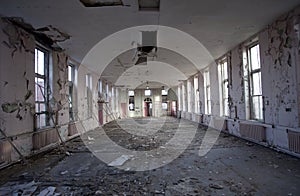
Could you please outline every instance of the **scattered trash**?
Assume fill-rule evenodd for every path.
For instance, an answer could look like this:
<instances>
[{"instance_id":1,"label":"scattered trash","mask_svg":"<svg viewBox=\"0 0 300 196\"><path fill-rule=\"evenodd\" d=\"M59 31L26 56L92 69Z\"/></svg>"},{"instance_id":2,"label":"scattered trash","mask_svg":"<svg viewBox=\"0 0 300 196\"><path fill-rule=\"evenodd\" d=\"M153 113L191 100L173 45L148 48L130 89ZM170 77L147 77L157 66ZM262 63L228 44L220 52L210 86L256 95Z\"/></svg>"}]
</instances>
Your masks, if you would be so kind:
<instances>
[{"instance_id":1,"label":"scattered trash","mask_svg":"<svg viewBox=\"0 0 300 196\"><path fill-rule=\"evenodd\" d=\"M209 187L215 189L223 189L224 187L222 185L216 184L209 184Z\"/></svg>"},{"instance_id":2,"label":"scattered trash","mask_svg":"<svg viewBox=\"0 0 300 196\"><path fill-rule=\"evenodd\" d=\"M101 190L97 190L95 193L95 195L101 195L102 193L102 191Z\"/></svg>"},{"instance_id":3,"label":"scattered trash","mask_svg":"<svg viewBox=\"0 0 300 196\"><path fill-rule=\"evenodd\" d=\"M68 171L67 170L62 172L59 174L64 175L68 173Z\"/></svg>"},{"instance_id":4,"label":"scattered trash","mask_svg":"<svg viewBox=\"0 0 300 196\"><path fill-rule=\"evenodd\" d=\"M132 155L123 155L119 157L107 165L112 166L121 166L128 160L134 156Z\"/></svg>"},{"instance_id":5,"label":"scattered trash","mask_svg":"<svg viewBox=\"0 0 300 196\"><path fill-rule=\"evenodd\" d=\"M94 141L95 139L89 136L88 137L89 142L90 141Z\"/></svg>"},{"instance_id":6,"label":"scattered trash","mask_svg":"<svg viewBox=\"0 0 300 196\"><path fill-rule=\"evenodd\" d=\"M38 183L34 182L36 181L32 181L28 183L18 184L9 184L6 186L4 186L0 187L0 195L25 195L23 196L29 195L33 195L36 191L38 187Z\"/></svg>"},{"instance_id":7,"label":"scattered trash","mask_svg":"<svg viewBox=\"0 0 300 196\"><path fill-rule=\"evenodd\" d=\"M71 153L67 151L66 152L65 154L68 156L71 156Z\"/></svg>"},{"instance_id":8,"label":"scattered trash","mask_svg":"<svg viewBox=\"0 0 300 196\"><path fill-rule=\"evenodd\" d=\"M56 187L51 186L49 187L48 187L40 192L38 195L39 196L53 196L56 189Z\"/></svg>"}]
</instances>

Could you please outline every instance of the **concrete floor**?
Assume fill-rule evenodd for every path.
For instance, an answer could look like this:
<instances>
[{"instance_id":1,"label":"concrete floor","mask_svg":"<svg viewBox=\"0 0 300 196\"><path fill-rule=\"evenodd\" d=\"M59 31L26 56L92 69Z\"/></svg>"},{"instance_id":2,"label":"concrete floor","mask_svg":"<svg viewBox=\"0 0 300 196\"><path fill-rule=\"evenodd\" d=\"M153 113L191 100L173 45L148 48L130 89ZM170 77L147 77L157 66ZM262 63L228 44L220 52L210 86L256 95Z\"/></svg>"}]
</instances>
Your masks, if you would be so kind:
<instances>
[{"instance_id":1,"label":"concrete floor","mask_svg":"<svg viewBox=\"0 0 300 196\"><path fill-rule=\"evenodd\" d=\"M101 130L97 129L82 137L76 138L66 144L68 154L56 149L48 153L31 158L27 165L17 164L0 171L0 195L112 195L215 195L300 195L300 159L279 153L267 148L221 133L213 148L204 156L198 156L199 147L206 132L206 127L188 121L171 118L165 120L159 119L138 119L134 121L126 120L118 120L119 124L136 131L140 130L142 125L146 125L147 131L155 133L150 136L134 136L120 129L114 121L104 126L105 134L113 141L124 148L142 152L159 148L173 137L176 129L182 131L196 130L196 135L190 144L180 156L169 163L159 168L146 171L135 171L130 159L123 163L125 170L109 166L90 152L87 146L97 143L98 151L119 154L98 141ZM139 164L148 164L149 160L136 159ZM163 127L155 132L161 125Z\"/></svg>"}]
</instances>

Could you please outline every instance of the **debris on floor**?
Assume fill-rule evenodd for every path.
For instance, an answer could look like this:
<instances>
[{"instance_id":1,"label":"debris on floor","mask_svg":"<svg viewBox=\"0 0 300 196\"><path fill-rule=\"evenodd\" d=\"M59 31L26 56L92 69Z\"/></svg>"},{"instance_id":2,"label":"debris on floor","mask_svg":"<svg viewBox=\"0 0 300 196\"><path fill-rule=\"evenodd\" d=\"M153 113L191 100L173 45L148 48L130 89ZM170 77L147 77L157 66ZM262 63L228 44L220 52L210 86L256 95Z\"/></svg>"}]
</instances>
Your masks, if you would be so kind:
<instances>
[{"instance_id":1,"label":"debris on floor","mask_svg":"<svg viewBox=\"0 0 300 196\"><path fill-rule=\"evenodd\" d=\"M131 155L123 155L119 157L107 165L112 166L121 166L127 161L134 156Z\"/></svg>"},{"instance_id":2,"label":"debris on floor","mask_svg":"<svg viewBox=\"0 0 300 196\"><path fill-rule=\"evenodd\" d=\"M160 126L160 130L148 136L133 135L117 127L117 122L107 123L104 127L107 135L121 147L138 151L147 151L155 149L166 150L166 144L172 137L179 122L185 124L184 129L188 130L196 127L197 132L192 142L182 154L171 162L156 169L144 171L133 171L128 164L137 157L130 154L116 154L108 164L100 160L87 149L80 136L66 143L66 152L55 149L46 154L42 154L30 159L27 165L16 164L0 171L0 195L38 195L42 196L59 195L165 195L169 196L178 195L287 195L300 195L300 168L299 159L250 143L232 136L224 137L222 132L212 149L204 156L198 156L198 150L206 131L206 127L188 121L168 118L165 122L158 119L151 125L147 126L148 130L155 129ZM133 122L123 119L118 119L118 123L134 131L139 131L139 123L144 124L148 121L137 119ZM90 138L86 138L88 142L97 142L97 137L92 134L100 130L92 130ZM163 153L149 154L148 158L164 156ZM119 169L113 166L123 166L124 170ZM103 150L108 151L113 149L105 148ZM144 159L141 164L149 161Z\"/></svg>"}]
</instances>

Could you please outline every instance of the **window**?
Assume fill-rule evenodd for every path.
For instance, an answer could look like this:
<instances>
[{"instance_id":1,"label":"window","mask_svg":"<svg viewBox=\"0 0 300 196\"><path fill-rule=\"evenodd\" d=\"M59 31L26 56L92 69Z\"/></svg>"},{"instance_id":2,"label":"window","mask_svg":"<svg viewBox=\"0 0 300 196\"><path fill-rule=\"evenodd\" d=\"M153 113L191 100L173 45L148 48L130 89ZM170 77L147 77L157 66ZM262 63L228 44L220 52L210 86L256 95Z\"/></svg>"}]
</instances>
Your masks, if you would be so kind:
<instances>
[{"instance_id":1,"label":"window","mask_svg":"<svg viewBox=\"0 0 300 196\"><path fill-rule=\"evenodd\" d=\"M105 98L106 102L109 102L109 85L106 81L106 87Z\"/></svg>"},{"instance_id":2,"label":"window","mask_svg":"<svg viewBox=\"0 0 300 196\"><path fill-rule=\"evenodd\" d=\"M225 58L219 62L218 68L218 72L220 91L220 111L221 115L225 116L229 116L229 102L228 104L229 98L229 91L228 87L229 83L228 70L228 65L227 58Z\"/></svg>"},{"instance_id":3,"label":"window","mask_svg":"<svg viewBox=\"0 0 300 196\"><path fill-rule=\"evenodd\" d=\"M128 90L129 102L129 111L134 111L134 91L130 90L129 92Z\"/></svg>"},{"instance_id":4,"label":"window","mask_svg":"<svg viewBox=\"0 0 300 196\"><path fill-rule=\"evenodd\" d=\"M134 96L134 92L135 91L132 90L128 91L128 96Z\"/></svg>"},{"instance_id":5,"label":"window","mask_svg":"<svg viewBox=\"0 0 300 196\"><path fill-rule=\"evenodd\" d=\"M249 86L248 84L250 111L250 119L255 120L263 121L263 98L262 91L261 74L260 53L260 49L258 44L251 45L253 46L248 47L247 55L248 63L248 69L249 75L248 80Z\"/></svg>"},{"instance_id":6,"label":"window","mask_svg":"<svg viewBox=\"0 0 300 196\"><path fill-rule=\"evenodd\" d=\"M90 74L87 74L86 77L86 97L87 103L86 101L87 107L87 117L90 118L92 117L92 78Z\"/></svg>"},{"instance_id":7,"label":"window","mask_svg":"<svg viewBox=\"0 0 300 196\"><path fill-rule=\"evenodd\" d=\"M47 51L43 49L39 48L36 48L35 51L35 104L36 124L36 128L42 128L48 126L50 126L50 120L51 114L47 111L49 111L49 97L50 93L49 84L49 55Z\"/></svg>"},{"instance_id":8,"label":"window","mask_svg":"<svg viewBox=\"0 0 300 196\"><path fill-rule=\"evenodd\" d=\"M178 110L181 111L182 110L181 105L181 85L179 85L178 88L178 96L177 94L178 102Z\"/></svg>"},{"instance_id":9,"label":"window","mask_svg":"<svg viewBox=\"0 0 300 196\"><path fill-rule=\"evenodd\" d=\"M151 91L152 90L149 89L145 90L145 96L151 96Z\"/></svg>"},{"instance_id":10,"label":"window","mask_svg":"<svg viewBox=\"0 0 300 196\"><path fill-rule=\"evenodd\" d=\"M195 111L193 112L197 113L200 113L200 100L199 95L200 97L199 92L199 83L198 76L195 76L194 79L194 93L195 97L194 95L195 103Z\"/></svg>"},{"instance_id":11,"label":"window","mask_svg":"<svg viewBox=\"0 0 300 196\"><path fill-rule=\"evenodd\" d=\"M168 110L168 100L167 99L168 91L164 89L161 91L162 97L162 110Z\"/></svg>"},{"instance_id":12,"label":"window","mask_svg":"<svg viewBox=\"0 0 300 196\"><path fill-rule=\"evenodd\" d=\"M193 80L192 82L189 78L187 81L187 100L188 112L192 112L193 108L192 110L193 106L192 103L193 99L194 99L192 94L193 92L192 93L193 88L192 84Z\"/></svg>"},{"instance_id":13,"label":"window","mask_svg":"<svg viewBox=\"0 0 300 196\"><path fill-rule=\"evenodd\" d=\"M162 96L167 96L168 95L168 91L164 89L162 91Z\"/></svg>"},{"instance_id":14,"label":"window","mask_svg":"<svg viewBox=\"0 0 300 196\"><path fill-rule=\"evenodd\" d=\"M163 102L162 105L162 110L167 110L168 108L168 103L167 102Z\"/></svg>"},{"instance_id":15,"label":"window","mask_svg":"<svg viewBox=\"0 0 300 196\"><path fill-rule=\"evenodd\" d=\"M102 85L102 80L98 80L98 92L99 96L102 96L103 89L102 91L103 88Z\"/></svg>"},{"instance_id":16,"label":"window","mask_svg":"<svg viewBox=\"0 0 300 196\"><path fill-rule=\"evenodd\" d=\"M210 80L209 73L210 72L206 71L204 73L204 88L205 104L205 114L211 114L211 107L210 92Z\"/></svg>"},{"instance_id":17,"label":"window","mask_svg":"<svg viewBox=\"0 0 300 196\"><path fill-rule=\"evenodd\" d=\"M186 94L186 82L183 82L181 87L183 88L181 89L182 95L182 109L183 111L187 111L186 108L187 110L186 105L186 99L185 99L187 95Z\"/></svg>"},{"instance_id":18,"label":"window","mask_svg":"<svg viewBox=\"0 0 300 196\"><path fill-rule=\"evenodd\" d=\"M76 120L75 117L76 116L74 111L75 109L75 104L74 95L75 91L74 93L75 86L74 88L75 83L76 71L75 66L71 64L69 64L68 67L68 73L69 89L69 117L70 121L72 121Z\"/></svg>"}]
</instances>

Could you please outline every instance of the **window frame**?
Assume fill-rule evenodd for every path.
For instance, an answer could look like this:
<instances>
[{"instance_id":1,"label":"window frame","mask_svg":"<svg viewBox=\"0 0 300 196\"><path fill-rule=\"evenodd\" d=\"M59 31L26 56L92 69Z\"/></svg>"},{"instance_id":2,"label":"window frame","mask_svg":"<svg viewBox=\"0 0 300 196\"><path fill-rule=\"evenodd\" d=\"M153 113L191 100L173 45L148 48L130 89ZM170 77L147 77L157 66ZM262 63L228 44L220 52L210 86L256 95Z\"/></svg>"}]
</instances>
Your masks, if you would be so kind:
<instances>
[{"instance_id":1,"label":"window frame","mask_svg":"<svg viewBox=\"0 0 300 196\"><path fill-rule=\"evenodd\" d=\"M194 95L195 107L194 112L197 114L201 113L200 112L200 100L199 85L199 78L198 74L194 76L194 81L193 79L194 85Z\"/></svg>"},{"instance_id":2,"label":"window frame","mask_svg":"<svg viewBox=\"0 0 300 196\"><path fill-rule=\"evenodd\" d=\"M129 101L128 104L128 110L131 111L135 111L135 102L134 98L135 94L134 90L129 90L128 93L128 101ZM129 92L133 92L133 94L130 94ZM130 104L132 104L132 108L131 109Z\"/></svg>"},{"instance_id":3,"label":"window frame","mask_svg":"<svg viewBox=\"0 0 300 196\"><path fill-rule=\"evenodd\" d=\"M50 106L49 104L51 92L50 83L50 51L44 47L39 44L37 44L35 48L35 58L34 63L35 69L34 73L35 73L35 121L35 130L37 130L45 128L52 126L51 121L50 123L51 115L50 110ZM44 63L44 75L42 75L36 72L36 68L38 65L38 51L42 52L44 55L44 60L43 65ZM41 92L44 101L41 101L37 100L37 91L41 91L41 86L37 84L39 79L44 81L43 82L43 92ZM40 119L42 115L45 115L45 118L44 125L41 126L41 119ZM45 106L45 111L41 111L40 107L43 103Z\"/></svg>"},{"instance_id":4,"label":"window frame","mask_svg":"<svg viewBox=\"0 0 300 196\"><path fill-rule=\"evenodd\" d=\"M261 67L260 50L260 46L258 41L257 41L250 44L246 47L247 63L247 68L248 78L247 76L248 82L248 88L249 108L249 116L250 120L252 120L264 122L264 99L262 89L262 80ZM251 49L258 46L258 55L259 68L255 69L252 69L252 64L253 66L251 55ZM254 95L254 82L253 75L256 74L260 74L259 83L260 89L258 90L262 93L260 94ZM261 103L260 103L258 111L254 108L254 98L256 98L259 97ZM258 116L262 118L256 118L256 112L258 112Z\"/></svg>"},{"instance_id":5,"label":"window frame","mask_svg":"<svg viewBox=\"0 0 300 196\"><path fill-rule=\"evenodd\" d=\"M68 62L68 76L69 90L69 118L70 122L73 122L77 120L76 116L77 116L76 112L75 111L76 108L75 103L75 93L74 88L76 80L76 65L72 64L73 63ZM71 74L71 79L69 76L70 73ZM71 73L69 72L71 71Z\"/></svg>"},{"instance_id":6,"label":"window frame","mask_svg":"<svg viewBox=\"0 0 300 196\"><path fill-rule=\"evenodd\" d=\"M229 117L230 116L229 103L229 80L230 82L229 66L228 57L226 56L220 60L218 64L219 80L220 94L220 98L221 102L220 107L221 111L221 115L225 117ZM225 63L226 65L226 69L227 73L225 75ZM224 96L227 95L227 97ZM224 76L226 75L227 77Z\"/></svg>"},{"instance_id":7,"label":"window frame","mask_svg":"<svg viewBox=\"0 0 300 196\"><path fill-rule=\"evenodd\" d=\"M85 87L87 108L87 118L92 118L93 110L93 106L92 101L93 103L92 87L93 89L92 84L92 75L89 73L87 73L86 76L86 83Z\"/></svg>"},{"instance_id":8,"label":"window frame","mask_svg":"<svg viewBox=\"0 0 300 196\"><path fill-rule=\"evenodd\" d=\"M205 114L207 115L211 115L211 91L209 70L207 70L209 69L205 70L203 74L204 78L204 88L205 104Z\"/></svg>"}]
</instances>

